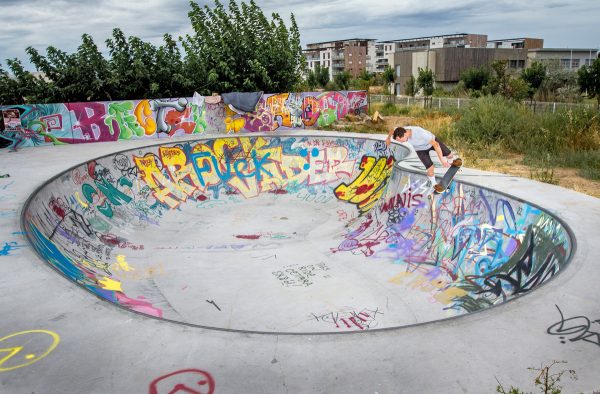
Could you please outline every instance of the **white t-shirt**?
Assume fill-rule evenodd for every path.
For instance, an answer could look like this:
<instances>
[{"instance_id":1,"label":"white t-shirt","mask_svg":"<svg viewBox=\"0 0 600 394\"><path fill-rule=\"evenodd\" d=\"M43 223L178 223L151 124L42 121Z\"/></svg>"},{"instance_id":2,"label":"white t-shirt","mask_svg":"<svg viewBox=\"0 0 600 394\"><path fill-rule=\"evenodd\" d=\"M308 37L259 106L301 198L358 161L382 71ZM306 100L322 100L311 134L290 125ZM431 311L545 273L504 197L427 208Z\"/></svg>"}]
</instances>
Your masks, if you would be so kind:
<instances>
[{"instance_id":1,"label":"white t-shirt","mask_svg":"<svg viewBox=\"0 0 600 394\"><path fill-rule=\"evenodd\" d=\"M416 126L405 126L405 129L409 129L413 132L411 136L407 142L411 144L415 151L429 150L432 146L430 143L430 141L435 139L435 136L429 131L420 127Z\"/></svg>"}]
</instances>

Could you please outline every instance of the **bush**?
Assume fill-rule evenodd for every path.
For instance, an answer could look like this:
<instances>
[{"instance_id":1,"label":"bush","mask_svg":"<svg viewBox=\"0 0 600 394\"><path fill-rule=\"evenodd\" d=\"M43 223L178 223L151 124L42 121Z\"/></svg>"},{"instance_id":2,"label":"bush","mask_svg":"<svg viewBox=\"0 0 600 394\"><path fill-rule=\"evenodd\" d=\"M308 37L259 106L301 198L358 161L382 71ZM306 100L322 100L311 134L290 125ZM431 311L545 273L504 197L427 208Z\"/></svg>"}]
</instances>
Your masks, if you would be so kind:
<instances>
[{"instance_id":1,"label":"bush","mask_svg":"<svg viewBox=\"0 0 600 394\"><path fill-rule=\"evenodd\" d=\"M532 134L534 127L528 120L529 111L525 106L499 96L486 96L472 101L468 109L464 111L454 126L455 137L468 143L483 146L501 143L510 149L522 152L523 137Z\"/></svg>"},{"instance_id":2,"label":"bush","mask_svg":"<svg viewBox=\"0 0 600 394\"><path fill-rule=\"evenodd\" d=\"M385 103L379 111L381 115L386 116L393 115L397 115L398 113L398 107L393 103L391 103L387 102L389 103Z\"/></svg>"}]
</instances>

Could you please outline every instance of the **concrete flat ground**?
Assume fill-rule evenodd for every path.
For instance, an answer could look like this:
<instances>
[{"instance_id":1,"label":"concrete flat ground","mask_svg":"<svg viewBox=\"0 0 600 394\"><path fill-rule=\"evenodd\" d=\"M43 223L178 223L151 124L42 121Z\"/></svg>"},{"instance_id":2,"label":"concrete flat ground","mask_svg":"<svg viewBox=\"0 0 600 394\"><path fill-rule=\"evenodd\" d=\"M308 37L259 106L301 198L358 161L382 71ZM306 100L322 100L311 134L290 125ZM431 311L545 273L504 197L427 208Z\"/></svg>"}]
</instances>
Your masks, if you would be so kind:
<instances>
[{"instance_id":1,"label":"concrete flat ground","mask_svg":"<svg viewBox=\"0 0 600 394\"><path fill-rule=\"evenodd\" d=\"M571 262L548 283L505 304L449 319L450 315L425 310L430 306L377 279L391 274L380 266L360 267L364 252L326 262L335 271L337 264L359 262L344 279L351 283L367 275L378 291L356 292L363 303L373 306L385 298L404 303L395 316L390 310L379 327L341 332L331 324L316 329L306 319L300 300L319 311L326 307L308 293L289 299L281 286L237 287L238 295L226 303L238 305L244 311L207 320L198 318L201 310L182 297L181 279L197 275L180 269L154 285L171 304L160 312L179 311L166 321L114 306L64 278L39 258L27 240L20 219L24 203L35 190L52 177L90 159L121 151L150 145L156 142L131 141L26 149L16 153L0 152L0 313L0 393L172 393L176 392L257 393L479 393L496 392L497 381L532 392L535 374L527 368L550 364L554 360L568 362L554 367L576 370L578 380L562 379L566 392L590 392L600 389L599 367L600 355L600 273L598 243L600 239L600 199L526 179L463 168L456 180L497 190L541 207L567 224L575 236L576 248ZM140 235L131 234L132 243L159 246L135 251L147 261L160 255L193 266L199 256L207 256L203 267L219 264L235 256L253 257L251 250L226 255L213 249L217 240L235 250L241 243L223 240L225 233L239 239L260 236L271 242L285 243L289 261L295 257L312 262L315 284L328 283L339 292L328 294L327 303L338 304L352 292L335 279L318 269L320 234L303 234L314 220L326 220L334 205L315 205L314 201L291 203L273 193L273 204L266 207L271 231L257 234L251 220L260 207L238 204L241 209L212 207L213 217L195 216L182 207L186 220L184 229L176 234L150 230ZM221 271L206 273L206 282L215 283L213 304L200 290L185 297L199 298L201 306L211 309L227 308L219 302L231 293ZM194 236L190 229L201 220L216 224L194 251L186 250ZM421 170L418 159L411 157L398 164L408 171ZM238 266L242 276L253 279L254 272ZM182 226L182 220L165 215L165 221ZM295 240L309 237L311 251ZM284 201L288 214L284 215L275 207ZM333 224L326 232L342 231ZM310 210L315 219L302 214ZM161 266L146 269L162 270Z\"/></svg>"}]
</instances>

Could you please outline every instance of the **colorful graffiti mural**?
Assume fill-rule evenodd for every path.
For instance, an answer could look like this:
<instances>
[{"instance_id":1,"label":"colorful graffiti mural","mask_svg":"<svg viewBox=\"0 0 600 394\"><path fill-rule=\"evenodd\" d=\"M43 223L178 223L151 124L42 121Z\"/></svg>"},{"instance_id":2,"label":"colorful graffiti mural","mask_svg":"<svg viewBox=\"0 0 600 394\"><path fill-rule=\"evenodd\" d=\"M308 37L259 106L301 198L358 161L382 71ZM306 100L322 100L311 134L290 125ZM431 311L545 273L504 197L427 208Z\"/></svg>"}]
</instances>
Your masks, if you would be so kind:
<instances>
[{"instance_id":1,"label":"colorful graffiti mural","mask_svg":"<svg viewBox=\"0 0 600 394\"><path fill-rule=\"evenodd\" d=\"M426 186L426 176L401 170L393 164L406 153L401 146L386 147L381 141L338 137L235 135L147 147L92 160L63 174L40 190L25 209L24 217L31 244L44 259L71 280L104 299L140 313L205 326L231 325L230 311L243 308L209 290L216 279L221 289L228 287L227 276L213 267L236 271L235 275L268 282L256 295L245 295L250 309L265 300L293 296L293 292L332 287L336 292L323 292L334 300L301 301L297 307L265 312L271 318L281 312L282 327L332 331L373 329L405 324L406 313L388 306L398 292L413 292L432 312L433 320L477 311L529 292L558 273L567 264L571 251L570 237L559 221L539 208L492 191L455 182L446 193L434 197ZM354 305L355 286L344 286L346 274L362 269L365 263L382 288L390 292ZM294 124L293 114L281 111L291 97L275 97L266 103L279 125ZM161 278L179 284L176 297L171 289L161 289ZM200 300L193 309L176 303L185 300ZM128 122L114 109L112 123ZM252 322L254 330L266 330L257 316ZM365 305L378 306L377 312L365 312ZM149 130L166 126L145 122ZM344 305L334 312L326 305ZM130 132L145 134L146 128ZM299 255L310 260L294 261ZM193 285L187 279L196 274ZM320 324L331 319L334 324Z\"/></svg>"},{"instance_id":2,"label":"colorful graffiti mural","mask_svg":"<svg viewBox=\"0 0 600 394\"><path fill-rule=\"evenodd\" d=\"M304 129L326 126L350 113L369 112L366 91L343 91L337 92L264 94L257 104L257 111L250 113L238 113L233 111L220 100L220 96L207 98L149 99L105 102L17 105L13 106L0 106L0 111L4 109L17 109L20 113L23 142L20 147L54 144L55 145L169 137L194 134L227 134L243 132L273 132L279 130ZM12 137L0 130L0 134L8 139Z\"/></svg>"}]
</instances>

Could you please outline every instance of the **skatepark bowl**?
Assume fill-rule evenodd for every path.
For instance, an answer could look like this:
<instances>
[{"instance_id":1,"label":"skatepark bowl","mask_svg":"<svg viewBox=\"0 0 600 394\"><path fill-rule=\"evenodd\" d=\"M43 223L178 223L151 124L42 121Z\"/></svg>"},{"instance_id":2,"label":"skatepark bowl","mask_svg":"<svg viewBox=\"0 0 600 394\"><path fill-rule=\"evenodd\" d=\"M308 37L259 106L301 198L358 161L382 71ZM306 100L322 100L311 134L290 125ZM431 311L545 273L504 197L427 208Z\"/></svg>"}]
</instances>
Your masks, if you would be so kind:
<instances>
[{"instance_id":1,"label":"skatepark bowl","mask_svg":"<svg viewBox=\"0 0 600 394\"><path fill-rule=\"evenodd\" d=\"M396 328L456 317L498 305L536 289L564 269L573 254L574 240L566 225L542 208L493 190L455 180L445 193L431 196L424 173L397 166L410 152L398 143L388 148L382 140L306 133L209 138L152 145L96 158L59 174L36 190L27 202L22 215L22 227L40 257L67 278L102 299L133 312L188 325L223 330L262 333L293 334L345 333Z\"/></svg>"}]
</instances>

